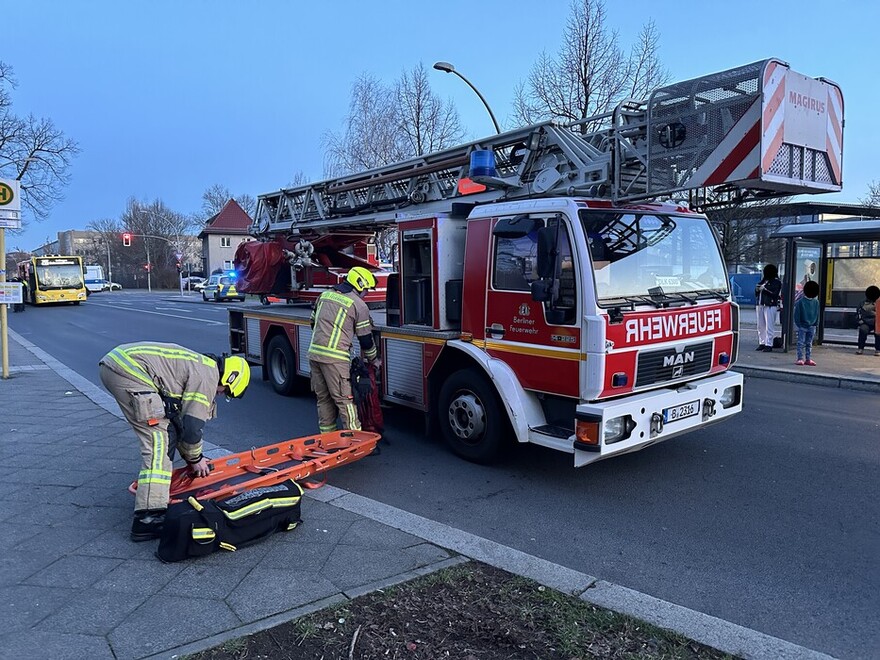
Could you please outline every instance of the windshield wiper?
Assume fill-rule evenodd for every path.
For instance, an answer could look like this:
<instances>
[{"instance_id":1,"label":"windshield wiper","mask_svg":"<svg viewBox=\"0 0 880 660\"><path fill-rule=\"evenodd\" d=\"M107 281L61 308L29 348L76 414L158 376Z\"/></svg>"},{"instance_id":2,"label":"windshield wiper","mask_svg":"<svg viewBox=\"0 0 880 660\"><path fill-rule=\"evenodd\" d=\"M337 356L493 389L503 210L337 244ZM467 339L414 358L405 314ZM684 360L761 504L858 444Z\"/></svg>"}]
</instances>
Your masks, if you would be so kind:
<instances>
[{"instance_id":1,"label":"windshield wiper","mask_svg":"<svg viewBox=\"0 0 880 660\"><path fill-rule=\"evenodd\" d=\"M724 292L717 289L702 289L689 292L696 295L697 299L706 298L714 298L720 300L728 300L728 295Z\"/></svg>"}]
</instances>

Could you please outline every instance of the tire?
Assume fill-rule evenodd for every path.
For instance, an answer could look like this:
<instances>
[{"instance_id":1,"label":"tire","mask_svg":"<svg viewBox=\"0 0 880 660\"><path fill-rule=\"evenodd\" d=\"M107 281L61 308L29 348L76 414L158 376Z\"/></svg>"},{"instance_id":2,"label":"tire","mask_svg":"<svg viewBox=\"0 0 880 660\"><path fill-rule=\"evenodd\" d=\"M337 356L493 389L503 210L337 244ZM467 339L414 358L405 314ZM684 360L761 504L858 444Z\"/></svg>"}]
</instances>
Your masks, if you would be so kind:
<instances>
[{"instance_id":1,"label":"tire","mask_svg":"<svg viewBox=\"0 0 880 660\"><path fill-rule=\"evenodd\" d=\"M512 437L509 421L494 389L482 372L472 368L467 368L453 373L444 383L438 397L437 417L444 439L455 454L473 463L488 464L496 462Z\"/></svg>"},{"instance_id":2,"label":"tire","mask_svg":"<svg viewBox=\"0 0 880 660\"><path fill-rule=\"evenodd\" d=\"M283 335L275 335L268 343L265 354L265 362L270 382L275 392L284 396L291 396L300 389L296 372L296 362L294 352L287 338Z\"/></svg>"},{"instance_id":3,"label":"tire","mask_svg":"<svg viewBox=\"0 0 880 660\"><path fill-rule=\"evenodd\" d=\"M260 303L264 306L268 306L271 304L268 298L269 297L265 295L261 295L260 298Z\"/></svg>"},{"instance_id":4,"label":"tire","mask_svg":"<svg viewBox=\"0 0 880 660\"><path fill-rule=\"evenodd\" d=\"M203 290L201 293L203 301L206 302L208 302L209 301L207 296Z\"/></svg>"},{"instance_id":5,"label":"tire","mask_svg":"<svg viewBox=\"0 0 880 660\"><path fill-rule=\"evenodd\" d=\"M73 301L73 305L77 306L81 304L81 301Z\"/></svg>"}]
</instances>

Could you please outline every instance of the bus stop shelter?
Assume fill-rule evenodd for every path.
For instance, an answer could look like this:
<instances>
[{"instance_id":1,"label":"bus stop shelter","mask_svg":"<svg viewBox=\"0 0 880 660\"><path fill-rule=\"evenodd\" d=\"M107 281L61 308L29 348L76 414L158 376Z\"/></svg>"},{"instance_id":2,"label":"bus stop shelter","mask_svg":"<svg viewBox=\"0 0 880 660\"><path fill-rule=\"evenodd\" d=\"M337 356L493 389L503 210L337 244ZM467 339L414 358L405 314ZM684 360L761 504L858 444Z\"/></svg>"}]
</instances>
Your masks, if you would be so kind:
<instances>
[{"instance_id":1,"label":"bus stop shelter","mask_svg":"<svg viewBox=\"0 0 880 660\"><path fill-rule=\"evenodd\" d=\"M776 230L770 238L785 238L785 272L783 294L782 333L786 352L796 342L793 319L794 302L801 296L803 284L812 279L820 284L821 292L819 296L820 310L817 342L851 344L856 340L826 339L826 326L830 323L838 327L845 327L853 320L855 307L864 297L864 288L869 284L880 284L880 220L858 220L785 225ZM861 268L864 287L850 286L848 290L835 290L834 267L843 258ZM829 246L837 246L837 253L829 254ZM862 251L864 243L870 244ZM864 260L861 264L854 260Z\"/></svg>"}]
</instances>

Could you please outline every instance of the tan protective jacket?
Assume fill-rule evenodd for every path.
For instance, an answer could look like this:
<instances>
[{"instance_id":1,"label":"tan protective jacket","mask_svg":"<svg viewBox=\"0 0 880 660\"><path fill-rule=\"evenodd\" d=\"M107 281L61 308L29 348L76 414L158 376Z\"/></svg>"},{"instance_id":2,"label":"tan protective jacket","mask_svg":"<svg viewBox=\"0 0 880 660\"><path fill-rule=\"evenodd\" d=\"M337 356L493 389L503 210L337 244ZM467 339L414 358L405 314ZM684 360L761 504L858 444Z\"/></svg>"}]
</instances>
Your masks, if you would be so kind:
<instances>
[{"instance_id":1,"label":"tan protective jacket","mask_svg":"<svg viewBox=\"0 0 880 660\"><path fill-rule=\"evenodd\" d=\"M321 294L311 315L312 337L309 349L309 360L321 363L330 363L340 361L348 362L351 358L350 351L354 337L358 337L364 359L369 362L376 358L377 350L372 339L372 324L368 306L355 291L344 293L337 290L329 290Z\"/></svg>"},{"instance_id":2,"label":"tan protective jacket","mask_svg":"<svg viewBox=\"0 0 880 660\"><path fill-rule=\"evenodd\" d=\"M143 387L147 391L157 391L163 399L170 399L179 411L182 434L178 441L191 445L198 444L201 440L204 422L215 417L215 401L219 379L219 369L217 363L209 357L176 344L155 342L138 342L117 346L99 361L116 373L131 380L134 385Z\"/></svg>"}]
</instances>

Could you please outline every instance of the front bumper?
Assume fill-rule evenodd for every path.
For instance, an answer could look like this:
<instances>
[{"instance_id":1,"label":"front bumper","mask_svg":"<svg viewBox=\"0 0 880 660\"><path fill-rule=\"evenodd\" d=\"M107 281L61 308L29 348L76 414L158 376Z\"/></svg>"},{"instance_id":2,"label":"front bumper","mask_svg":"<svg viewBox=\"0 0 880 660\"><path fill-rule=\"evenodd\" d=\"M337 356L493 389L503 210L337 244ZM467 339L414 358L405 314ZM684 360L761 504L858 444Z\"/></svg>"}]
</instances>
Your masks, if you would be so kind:
<instances>
[{"instance_id":1,"label":"front bumper","mask_svg":"<svg viewBox=\"0 0 880 660\"><path fill-rule=\"evenodd\" d=\"M575 440L574 445L575 468L613 456L640 450L648 446L728 418L742 410L742 374L729 371L722 374L683 384L675 388L656 390L605 402L577 405L578 417L599 422L599 443L591 447ZM606 444L605 435L606 423L617 418L628 416L633 424L626 438ZM699 414L667 422L663 416L664 409L673 409L695 401L699 403ZM725 408L719 400L727 388L738 388L733 402Z\"/></svg>"}]
</instances>

